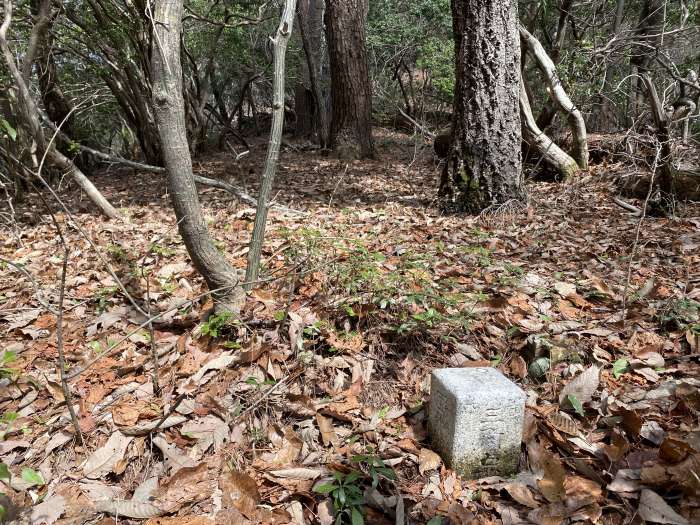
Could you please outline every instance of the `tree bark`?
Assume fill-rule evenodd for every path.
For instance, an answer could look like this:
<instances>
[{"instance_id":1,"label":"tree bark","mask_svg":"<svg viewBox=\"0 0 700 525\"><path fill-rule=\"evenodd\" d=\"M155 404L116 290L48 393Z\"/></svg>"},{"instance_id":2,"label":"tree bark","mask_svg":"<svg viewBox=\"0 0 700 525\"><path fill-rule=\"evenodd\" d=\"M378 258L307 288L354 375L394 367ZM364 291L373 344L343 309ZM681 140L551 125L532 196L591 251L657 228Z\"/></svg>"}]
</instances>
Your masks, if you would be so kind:
<instances>
[{"instance_id":1,"label":"tree bark","mask_svg":"<svg viewBox=\"0 0 700 525\"><path fill-rule=\"evenodd\" d=\"M520 34L522 40L535 59L538 66L550 88L550 95L559 108L566 114L573 140L574 156L579 166L583 169L588 169L588 152L586 126L581 112L573 103L564 89L556 71L555 65L546 53L540 42L521 25Z\"/></svg>"},{"instance_id":2,"label":"tree bark","mask_svg":"<svg viewBox=\"0 0 700 525\"><path fill-rule=\"evenodd\" d=\"M262 177L260 193L258 199L253 231L247 261L245 284L247 290L251 290L258 276L262 246L265 231L268 207L268 201L276 171L284 123L285 71L285 59L287 44L292 30L294 17L296 0L285 0L284 8L278 29L272 41L273 45L273 106L272 123L265 166Z\"/></svg>"},{"instance_id":3,"label":"tree bark","mask_svg":"<svg viewBox=\"0 0 700 525\"><path fill-rule=\"evenodd\" d=\"M367 0L328 0L325 16L331 75L332 116L330 134L330 145L343 158L367 158L374 156L374 148L372 139L371 118L372 103L364 30L368 7Z\"/></svg>"},{"instance_id":4,"label":"tree bark","mask_svg":"<svg viewBox=\"0 0 700 525\"><path fill-rule=\"evenodd\" d=\"M182 89L182 68L180 58L180 37L182 26L183 0L156 0L154 12L154 22L157 45L153 46L152 59L153 97L154 112L167 173L168 183L180 233L195 267L204 278L213 296L217 310L238 313L244 299L239 272L230 265L224 256L216 247L205 223L196 189L186 131L184 103Z\"/></svg>"},{"instance_id":5,"label":"tree bark","mask_svg":"<svg viewBox=\"0 0 700 525\"><path fill-rule=\"evenodd\" d=\"M518 34L517 5L514 0L451 0L455 44L455 72L456 80L452 134L452 149L446 165L441 192L447 209L457 211L477 211L512 200L522 200L525 196L521 166L521 125L519 107L520 75L520 40Z\"/></svg>"}]
</instances>

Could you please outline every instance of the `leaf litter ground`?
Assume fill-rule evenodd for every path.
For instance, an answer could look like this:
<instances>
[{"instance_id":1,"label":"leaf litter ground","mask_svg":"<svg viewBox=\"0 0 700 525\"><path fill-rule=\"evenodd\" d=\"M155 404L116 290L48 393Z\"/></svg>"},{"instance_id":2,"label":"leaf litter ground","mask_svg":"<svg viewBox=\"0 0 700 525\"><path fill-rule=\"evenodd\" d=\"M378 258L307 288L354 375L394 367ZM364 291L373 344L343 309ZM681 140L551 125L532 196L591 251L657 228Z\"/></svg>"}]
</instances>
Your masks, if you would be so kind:
<instances>
[{"instance_id":1,"label":"leaf litter ground","mask_svg":"<svg viewBox=\"0 0 700 525\"><path fill-rule=\"evenodd\" d=\"M36 282L5 264L0 275L0 326L3 356L0 413L3 506L26 523L137 523L178 525L272 523L454 523L700 523L699 339L700 209L683 206L678 220L644 218L637 238L638 218L612 203L612 188L599 165L590 176L567 184L529 183L529 207L474 217L439 215L432 200L437 174L432 159L405 136L381 130L377 160L347 163L298 148L287 148L280 160L276 200L307 215L272 211L265 244L263 277L246 301L240 320L208 315L212 304L199 297L205 290L180 241L162 176L114 170L96 178L97 184L130 219L125 223L110 222L88 212L90 205L72 188L61 193L75 215L56 214L70 244L64 335L69 381L85 446L76 443L57 373L56 316L43 306L57 303L62 251L49 217L34 198L14 210L16 223L5 227L0 257L23 266ZM496 366L528 393L520 474L514 479L461 480L430 448L425 426L430 370L444 366ZM243 269L255 211L215 189L199 191L217 244L235 266ZM198 174L227 179L254 194L265 148L263 142L235 165L227 154L214 154L194 164ZM130 303L89 243L75 230L76 221L84 228L141 310L162 315L153 323L161 392L153 393L150 334L143 314Z\"/></svg>"}]
</instances>

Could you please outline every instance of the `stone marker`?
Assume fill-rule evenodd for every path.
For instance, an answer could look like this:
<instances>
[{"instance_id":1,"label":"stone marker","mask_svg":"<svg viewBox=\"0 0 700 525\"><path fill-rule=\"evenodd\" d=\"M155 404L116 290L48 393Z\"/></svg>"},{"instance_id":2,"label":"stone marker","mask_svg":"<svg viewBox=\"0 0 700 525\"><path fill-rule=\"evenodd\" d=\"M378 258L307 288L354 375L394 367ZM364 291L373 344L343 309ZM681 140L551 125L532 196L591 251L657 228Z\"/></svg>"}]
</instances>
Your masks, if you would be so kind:
<instances>
[{"instance_id":1,"label":"stone marker","mask_svg":"<svg viewBox=\"0 0 700 525\"><path fill-rule=\"evenodd\" d=\"M525 393L495 368L480 367L476 368L448 368L434 370L431 377L431 389L429 409L429 430L434 447L441 455L446 465L466 477L473 479L494 475L509 476L517 472L523 428Z\"/></svg>"}]
</instances>

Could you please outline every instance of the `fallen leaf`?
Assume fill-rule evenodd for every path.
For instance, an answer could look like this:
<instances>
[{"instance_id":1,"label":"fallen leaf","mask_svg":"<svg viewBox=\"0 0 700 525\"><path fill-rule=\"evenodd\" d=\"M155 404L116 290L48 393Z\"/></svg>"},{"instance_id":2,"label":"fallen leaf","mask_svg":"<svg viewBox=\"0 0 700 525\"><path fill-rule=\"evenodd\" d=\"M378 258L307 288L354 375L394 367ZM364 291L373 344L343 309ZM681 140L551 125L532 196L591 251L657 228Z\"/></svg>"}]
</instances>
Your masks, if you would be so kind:
<instances>
[{"instance_id":1,"label":"fallen leaf","mask_svg":"<svg viewBox=\"0 0 700 525\"><path fill-rule=\"evenodd\" d=\"M104 445L98 449L88 458L83 467L83 472L86 477L92 479L97 479L113 471L117 465L123 458L129 444L134 438L126 436L119 431L114 431Z\"/></svg>"},{"instance_id":2,"label":"fallen leaf","mask_svg":"<svg viewBox=\"0 0 700 525\"><path fill-rule=\"evenodd\" d=\"M436 469L440 465L442 461L439 455L433 451L426 448L421 448L419 456L419 472L422 474L430 470Z\"/></svg>"},{"instance_id":3,"label":"fallen leaf","mask_svg":"<svg viewBox=\"0 0 700 525\"><path fill-rule=\"evenodd\" d=\"M338 442L338 438L335 431L331 418L328 418L320 414L316 414L316 420L320 430L322 439L324 446L332 445L336 446Z\"/></svg>"},{"instance_id":4,"label":"fallen leaf","mask_svg":"<svg viewBox=\"0 0 700 525\"><path fill-rule=\"evenodd\" d=\"M576 287L574 284L565 282L557 282L554 284L554 288L557 293L564 298L567 298L572 295L576 294Z\"/></svg>"},{"instance_id":5,"label":"fallen leaf","mask_svg":"<svg viewBox=\"0 0 700 525\"><path fill-rule=\"evenodd\" d=\"M560 412L556 412L548 416L547 420L550 424L554 428L569 435L576 436L580 434L577 423L568 415Z\"/></svg>"},{"instance_id":6,"label":"fallen leaf","mask_svg":"<svg viewBox=\"0 0 700 525\"><path fill-rule=\"evenodd\" d=\"M59 495L55 495L48 498L41 503L33 507L30 518L31 525L52 525L65 512L66 502L64 497Z\"/></svg>"},{"instance_id":7,"label":"fallen leaf","mask_svg":"<svg viewBox=\"0 0 700 525\"><path fill-rule=\"evenodd\" d=\"M154 503L166 513L171 513L176 511L185 505L187 505L208 499L214 491L216 482L211 477L206 464L203 463L196 467L186 467L179 470L168 478L159 488L154 497Z\"/></svg>"},{"instance_id":8,"label":"fallen leaf","mask_svg":"<svg viewBox=\"0 0 700 525\"><path fill-rule=\"evenodd\" d=\"M675 525L690 525L689 521L677 513L657 494L651 490L647 489L642 489L639 502L638 512L640 517L645 520L650 522L657 523Z\"/></svg>"},{"instance_id":9,"label":"fallen leaf","mask_svg":"<svg viewBox=\"0 0 700 525\"><path fill-rule=\"evenodd\" d=\"M525 378L527 374L528 370L527 364L523 358L518 355L513 358L510 362L509 366L511 374L519 378Z\"/></svg>"},{"instance_id":10,"label":"fallen leaf","mask_svg":"<svg viewBox=\"0 0 700 525\"><path fill-rule=\"evenodd\" d=\"M599 376L600 370L595 364L587 369L567 384L560 393L559 398L559 403L562 408L573 408L571 402L571 396L578 400L582 404L586 404L591 400L599 385Z\"/></svg>"},{"instance_id":11,"label":"fallen leaf","mask_svg":"<svg viewBox=\"0 0 700 525\"><path fill-rule=\"evenodd\" d=\"M260 496L256 482L247 474L240 472L225 472L219 478L219 487L222 492L222 503L224 509L234 508L250 519L254 519L257 505L260 503Z\"/></svg>"},{"instance_id":12,"label":"fallen leaf","mask_svg":"<svg viewBox=\"0 0 700 525\"><path fill-rule=\"evenodd\" d=\"M504 488L515 501L530 508L538 508L542 504L536 500L532 492L532 490L522 483L515 482L505 484Z\"/></svg>"}]
</instances>

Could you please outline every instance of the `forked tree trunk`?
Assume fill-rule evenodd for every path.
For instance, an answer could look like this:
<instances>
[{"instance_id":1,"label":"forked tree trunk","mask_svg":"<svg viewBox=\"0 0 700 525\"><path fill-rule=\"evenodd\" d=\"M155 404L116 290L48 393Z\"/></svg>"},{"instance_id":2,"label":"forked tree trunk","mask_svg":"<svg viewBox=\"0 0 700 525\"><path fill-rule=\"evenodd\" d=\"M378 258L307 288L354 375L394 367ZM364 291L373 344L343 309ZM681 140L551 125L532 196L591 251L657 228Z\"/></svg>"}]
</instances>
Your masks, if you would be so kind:
<instances>
[{"instance_id":1,"label":"forked tree trunk","mask_svg":"<svg viewBox=\"0 0 700 525\"><path fill-rule=\"evenodd\" d=\"M639 108L643 103L644 99L643 84L640 79L649 73L662 39L666 11L665 0L644 0L641 7L639 21L634 31L635 42L632 48L630 56L630 82L628 100L627 117L630 123L635 123L639 114Z\"/></svg>"},{"instance_id":2,"label":"forked tree trunk","mask_svg":"<svg viewBox=\"0 0 700 525\"><path fill-rule=\"evenodd\" d=\"M330 139L331 146L341 157L348 158L372 157L374 153L371 124L371 91L365 43L365 24L368 6L367 0L328 0L325 16L331 75L332 118L331 122Z\"/></svg>"},{"instance_id":3,"label":"forked tree trunk","mask_svg":"<svg viewBox=\"0 0 700 525\"><path fill-rule=\"evenodd\" d=\"M254 226L247 260L246 279L246 289L251 289L258 276L262 246L266 224L268 205L268 201L276 171L284 123L285 69L285 59L287 44L292 30L294 17L296 0L285 0L284 8L278 29L272 41L273 45L273 106L272 123L266 160L262 177L260 193L258 197Z\"/></svg>"},{"instance_id":4,"label":"forked tree trunk","mask_svg":"<svg viewBox=\"0 0 700 525\"><path fill-rule=\"evenodd\" d=\"M167 175L168 183L180 233L195 267L203 277L212 293L217 310L238 313L244 299L239 272L231 266L215 245L203 216L196 189L186 131L184 103L182 89L182 69L180 59L180 41L183 0L156 0L154 12L154 24L158 45L154 45L152 54L153 82L153 104Z\"/></svg>"},{"instance_id":5,"label":"forked tree trunk","mask_svg":"<svg viewBox=\"0 0 700 525\"><path fill-rule=\"evenodd\" d=\"M573 103L566 92L558 75L554 64L538 40L521 25L520 30L520 37L534 58L549 87L550 95L560 110L566 114L568 123L572 134L573 148L573 156L582 169L588 169L588 151L586 127L583 117L580 111Z\"/></svg>"},{"instance_id":6,"label":"forked tree trunk","mask_svg":"<svg viewBox=\"0 0 700 525\"><path fill-rule=\"evenodd\" d=\"M443 193L445 207L457 211L476 211L512 200L523 200L525 195L521 166L521 126L519 106L520 74L520 40L518 34L517 5L514 0L452 0L453 29L455 38L455 73L456 79L453 122L453 145L448 161Z\"/></svg>"},{"instance_id":7,"label":"forked tree trunk","mask_svg":"<svg viewBox=\"0 0 700 525\"><path fill-rule=\"evenodd\" d=\"M524 82L520 92L520 104L523 138L524 142L536 149L544 161L558 171L562 178L565 180L575 174L579 169L575 160L564 151L555 143L539 128L533 115Z\"/></svg>"}]
</instances>

